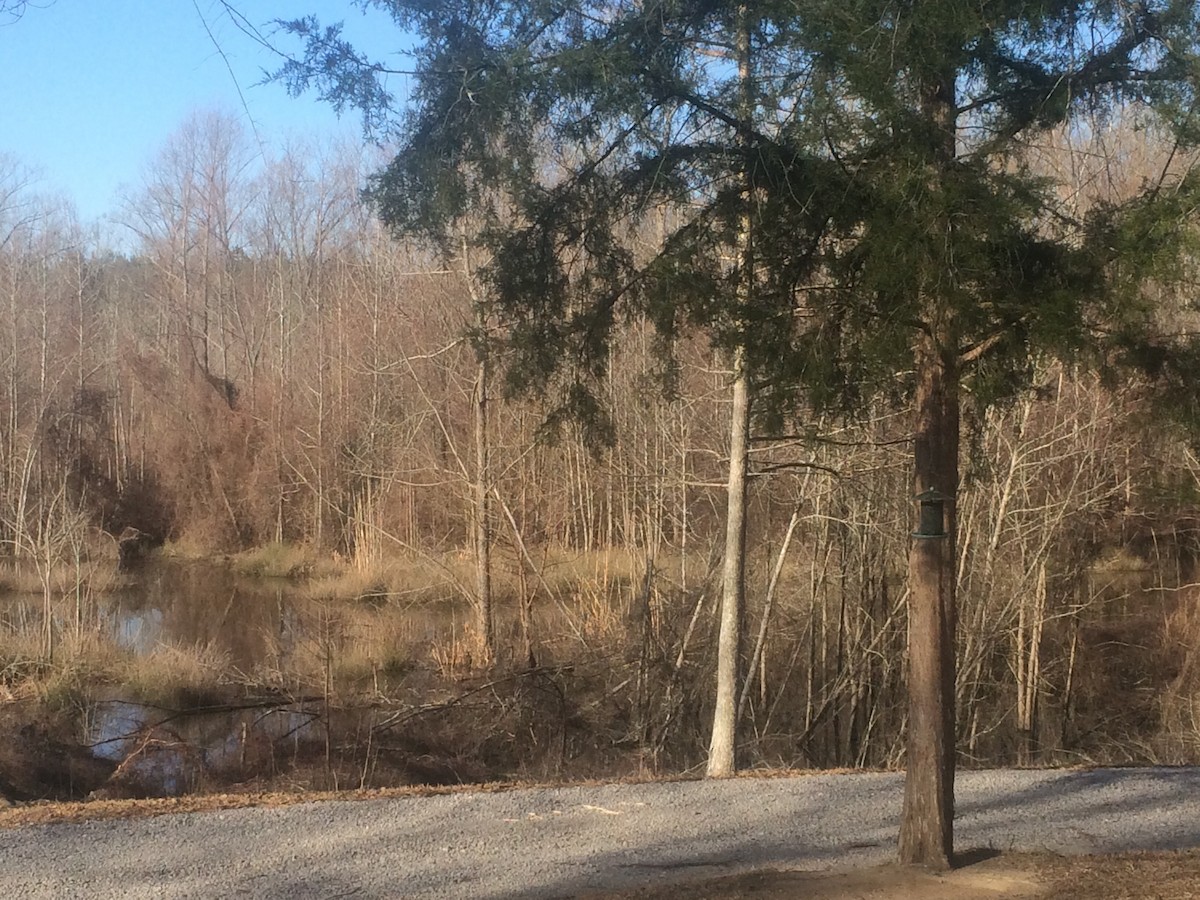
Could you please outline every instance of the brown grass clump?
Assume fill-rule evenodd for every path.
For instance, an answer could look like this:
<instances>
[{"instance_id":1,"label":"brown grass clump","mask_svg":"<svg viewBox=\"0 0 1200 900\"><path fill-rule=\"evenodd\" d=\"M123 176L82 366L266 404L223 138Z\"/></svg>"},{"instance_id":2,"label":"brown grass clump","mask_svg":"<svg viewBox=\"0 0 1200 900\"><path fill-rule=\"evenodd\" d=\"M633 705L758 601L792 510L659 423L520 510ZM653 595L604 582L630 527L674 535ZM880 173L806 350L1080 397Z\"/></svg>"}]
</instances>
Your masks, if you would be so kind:
<instances>
[{"instance_id":1,"label":"brown grass clump","mask_svg":"<svg viewBox=\"0 0 1200 900\"><path fill-rule=\"evenodd\" d=\"M358 694L377 694L390 686L409 669L418 647L424 657L430 636L421 634L419 624L401 616L382 614L374 606L346 601L311 601L301 613L298 631L303 636L286 659L281 661L278 679L281 683L297 685L307 692L330 693L348 698Z\"/></svg>"},{"instance_id":2,"label":"brown grass clump","mask_svg":"<svg viewBox=\"0 0 1200 900\"><path fill-rule=\"evenodd\" d=\"M399 553L386 559L355 565L348 561L335 561L321 572L313 572L303 588L303 594L311 599L341 601L360 600L378 603L391 600L410 606L420 604L452 602L469 596L473 575L471 558L461 553L426 555L412 553ZM497 591L503 591L505 587L502 576L496 586Z\"/></svg>"},{"instance_id":3,"label":"brown grass clump","mask_svg":"<svg viewBox=\"0 0 1200 900\"><path fill-rule=\"evenodd\" d=\"M1175 674L1170 684L1159 699L1162 727L1157 740L1158 750L1166 763L1190 763L1200 752L1200 606L1197 602L1196 589L1191 588L1176 609L1169 614L1165 623L1164 644L1166 651L1165 663Z\"/></svg>"},{"instance_id":4,"label":"brown grass clump","mask_svg":"<svg viewBox=\"0 0 1200 900\"><path fill-rule=\"evenodd\" d=\"M211 559L213 554L212 548L203 542L192 538L186 535L172 537L164 541L157 551L158 555L163 558L184 561L195 561Z\"/></svg>"},{"instance_id":5,"label":"brown grass clump","mask_svg":"<svg viewBox=\"0 0 1200 900\"><path fill-rule=\"evenodd\" d=\"M219 696L230 685L230 666L226 654L212 647L200 646L189 647L160 644L145 656L121 654L108 669L110 683L121 685L126 694L141 701L166 705L193 705L196 699Z\"/></svg>"},{"instance_id":6,"label":"brown grass clump","mask_svg":"<svg viewBox=\"0 0 1200 900\"><path fill-rule=\"evenodd\" d=\"M339 571L342 566L338 561L308 545L274 542L232 556L229 563L234 571L245 576L268 578L288 578L293 579L324 576Z\"/></svg>"},{"instance_id":7,"label":"brown grass clump","mask_svg":"<svg viewBox=\"0 0 1200 900\"><path fill-rule=\"evenodd\" d=\"M68 633L58 640L52 658L44 658L39 638L35 635L6 633L0 639L0 687L8 697L35 700L50 711L84 709L100 689L119 686L123 694L134 700L165 705L189 705L188 698L219 696L228 692L231 684L229 663L224 654L211 648L160 645L146 655L137 655L92 631L78 636Z\"/></svg>"},{"instance_id":8,"label":"brown grass clump","mask_svg":"<svg viewBox=\"0 0 1200 900\"><path fill-rule=\"evenodd\" d=\"M0 592L19 595L41 595L48 586L55 596L73 595L80 591L89 596L119 589L128 583L128 579L119 573L114 560L106 557L96 558L82 558L77 561L58 560L48 568L43 568L26 561L19 564L12 561L0 564Z\"/></svg>"}]
</instances>

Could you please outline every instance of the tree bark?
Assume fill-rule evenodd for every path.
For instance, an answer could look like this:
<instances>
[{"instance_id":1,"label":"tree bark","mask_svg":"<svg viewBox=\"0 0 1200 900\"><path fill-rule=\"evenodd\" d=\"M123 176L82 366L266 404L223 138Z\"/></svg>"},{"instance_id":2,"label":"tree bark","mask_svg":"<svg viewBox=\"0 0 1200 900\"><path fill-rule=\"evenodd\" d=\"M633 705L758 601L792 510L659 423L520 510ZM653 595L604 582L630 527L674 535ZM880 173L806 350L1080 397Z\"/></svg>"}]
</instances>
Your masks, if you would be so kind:
<instances>
[{"instance_id":1,"label":"tree bark","mask_svg":"<svg viewBox=\"0 0 1200 900\"><path fill-rule=\"evenodd\" d=\"M474 405L475 476L473 485L477 608L477 627L484 665L489 667L494 662L495 650L491 573L491 546L489 468L490 453L488 423L488 404L489 370L488 349L485 344L479 351L479 357ZM487 326L481 309L479 315L481 328ZM487 338L481 335L480 340L485 343Z\"/></svg>"},{"instance_id":2,"label":"tree bark","mask_svg":"<svg viewBox=\"0 0 1200 900\"><path fill-rule=\"evenodd\" d=\"M1038 569L1038 575L1033 597L1022 597L1019 603L1017 643L1017 698L1018 764L1023 766L1034 765L1038 752L1038 709L1041 660L1040 648L1045 619L1046 597L1046 565L1043 561Z\"/></svg>"},{"instance_id":3,"label":"tree bark","mask_svg":"<svg viewBox=\"0 0 1200 900\"><path fill-rule=\"evenodd\" d=\"M748 377L745 368L745 351L739 347L734 360L735 370L730 430L730 450L725 548L718 648L718 663L715 710L708 763L706 773L707 777L728 777L737 771L736 738L738 684L740 680L741 635L744 606L746 472L747 468L750 406Z\"/></svg>"},{"instance_id":4,"label":"tree bark","mask_svg":"<svg viewBox=\"0 0 1200 900\"><path fill-rule=\"evenodd\" d=\"M745 603L745 573L746 487L750 418L750 390L746 351L743 343L734 350L725 544L718 652L718 667L714 719L706 775L710 777L728 777L737 771L737 718L738 688L741 678L742 627ZM740 3L737 12L739 22L736 52L738 68L742 126L739 141L748 154L751 146L750 123L754 113L749 7ZM749 304L754 287L751 206L754 200L752 178L748 167L742 174L743 207L735 263L739 271L738 291L740 303Z\"/></svg>"},{"instance_id":5,"label":"tree bark","mask_svg":"<svg viewBox=\"0 0 1200 900\"><path fill-rule=\"evenodd\" d=\"M490 434L488 416L491 369L488 309L477 288L467 233L465 227L459 239L463 273L475 316L477 369L474 393L472 398L474 441L474 471L471 480L473 538L475 555L476 596L475 600L476 628L483 664L488 667L494 664L496 652L494 630L491 548L492 542L490 503ZM465 476L468 472L459 460Z\"/></svg>"},{"instance_id":6,"label":"tree bark","mask_svg":"<svg viewBox=\"0 0 1200 900\"><path fill-rule=\"evenodd\" d=\"M916 352L918 378L914 443L915 493L933 489L945 495L945 538L913 538L909 562L909 713L907 737L907 772L899 846L901 861L946 869L951 863L953 851L955 748L955 540L959 437L959 385L955 362L934 334L921 334Z\"/></svg>"},{"instance_id":7,"label":"tree bark","mask_svg":"<svg viewBox=\"0 0 1200 900\"><path fill-rule=\"evenodd\" d=\"M900 860L942 870L952 864L954 799L956 715L955 707L956 553L958 466L960 436L958 347L954 307L957 275L953 250L954 222L944 211L933 217L928 237L931 274L920 299L924 322L915 339L914 493L933 489L944 495L944 538L913 539L909 562L909 715L906 739L907 775L899 843ZM929 192L934 198L946 192L957 152L956 71L947 69L923 79L921 111L930 127Z\"/></svg>"},{"instance_id":8,"label":"tree bark","mask_svg":"<svg viewBox=\"0 0 1200 900\"><path fill-rule=\"evenodd\" d=\"M487 432L487 359L480 361L478 381L475 390L475 482L473 486L475 497L475 592L478 596L479 608L475 612L478 618L479 640L486 666L492 664L496 639L492 633L492 538L487 481L488 457Z\"/></svg>"}]
</instances>

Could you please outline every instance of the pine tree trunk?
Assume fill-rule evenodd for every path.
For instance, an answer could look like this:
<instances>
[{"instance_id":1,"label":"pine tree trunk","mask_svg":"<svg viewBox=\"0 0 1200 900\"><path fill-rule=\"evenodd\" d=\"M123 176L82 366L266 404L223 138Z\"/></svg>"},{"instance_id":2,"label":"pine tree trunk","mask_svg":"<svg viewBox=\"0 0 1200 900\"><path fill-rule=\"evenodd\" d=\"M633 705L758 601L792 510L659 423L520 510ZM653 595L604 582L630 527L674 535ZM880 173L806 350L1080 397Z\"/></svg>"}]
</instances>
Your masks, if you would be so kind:
<instances>
[{"instance_id":1,"label":"pine tree trunk","mask_svg":"<svg viewBox=\"0 0 1200 900\"><path fill-rule=\"evenodd\" d=\"M933 489L945 495L945 538L913 539L909 563L909 713L907 737L907 772L899 846L901 861L945 869L951 864L953 849L955 746L955 499L958 481L959 422L958 374L935 334L922 334L918 340L916 414L914 439L915 493Z\"/></svg>"},{"instance_id":2,"label":"pine tree trunk","mask_svg":"<svg viewBox=\"0 0 1200 900\"><path fill-rule=\"evenodd\" d=\"M937 248L940 241L950 245L955 222L948 218L936 222L930 239L936 274L932 274L922 297L924 328L918 332L914 349L916 380L914 432L914 493L932 489L944 495L944 538L913 539L909 563L909 718L906 738L907 774L899 844L900 861L944 870L953 862L953 836L956 717L955 705L956 561L956 505L960 432L958 350L952 298L957 278L954 257ZM930 192L937 194L946 192L957 152L956 71L947 68L922 83L922 111L930 128Z\"/></svg>"}]
</instances>

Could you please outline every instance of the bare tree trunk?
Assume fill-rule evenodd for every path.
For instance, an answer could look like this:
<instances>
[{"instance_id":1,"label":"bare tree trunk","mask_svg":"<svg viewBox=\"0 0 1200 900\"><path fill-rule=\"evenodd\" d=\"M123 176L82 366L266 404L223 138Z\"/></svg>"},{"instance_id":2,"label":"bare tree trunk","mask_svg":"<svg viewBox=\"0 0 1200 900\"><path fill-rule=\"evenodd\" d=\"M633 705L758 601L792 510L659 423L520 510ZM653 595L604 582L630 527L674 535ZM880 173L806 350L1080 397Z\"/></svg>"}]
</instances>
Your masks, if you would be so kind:
<instances>
[{"instance_id":1,"label":"bare tree trunk","mask_svg":"<svg viewBox=\"0 0 1200 900\"><path fill-rule=\"evenodd\" d=\"M728 777L737 771L737 708L741 663L742 625L745 603L746 480L750 421L750 390L744 346L739 346L734 353L724 564L718 645L718 666L714 719L706 775L710 777ZM748 169L743 175L743 211L735 263L740 269L739 290L743 303L749 300L753 285L750 205L753 201L753 189ZM749 11L746 4L740 4L737 11L739 24L736 50L743 118L748 122L753 112L752 72ZM739 139L748 151L751 137L743 132Z\"/></svg>"},{"instance_id":2,"label":"bare tree trunk","mask_svg":"<svg viewBox=\"0 0 1200 900\"><path fill-rule=\"evenodd\" d=\"M707 772L707 777L728 777L736 772L737 693L740 680L741 635L744 604L746 513L746 481L750 403L748 377L745 370L745 352L740 347L734 357L735 374L731 418L725 548L718 648L718 666L715 710Z\"/></svg>"},{"instance_id":3,"label":"bare tree trunk","mask_svg":"<svg viewBox=\"0 0 1200 900\"><path fill-rule=\"evenodd\" d=\"M521 663L531 670L537 667L537 657L534 650L533 629L533 593L529 583L527 566L519 559L517 568L518 572L518 591L521 637ZM529 522L528 495L528 485L535 480L530 470L535 468L522 461L522 469L527 473L521 482L520 501L521 522Z\"/></svg>"},{"instance_id":4,"label":"bare tree trunk","mask_svg":"<svg viewBox=\"0 0 1200 900\"><path fill-rule=\"evenodd\" d=\"M283 440L284 403L289 387L288 381L287 350L289 340L282 254L277 253L275 259L275 277L278 283L278 301L277 318L278 332L277 381L273 399L275 433L273 437L275 464L276 489L275 506L275 540L282 544L285 533L285 501L286 463Z\"/></svg>"},{"instance_id":5,"label":"bare tree trunk","mask_svg":"<svg viewBox=\"0 0 1200 900\"><path fill-rule=\"evenodd\" d=\"M489 370L485 346L479 350L480 357L478 365L474 410L475 476L473 485L477 608L477 627L484 665L489 666L493 663L495 647L492 604L490 511L488 478L489 472L489 456L487 395Z\"/></svg>"},{"instance_id":6,"label":"bare tree trunk","mask_svg":"<svg viewBox=\"0 0 1200 900\"><path fill-rule=\"evenodd\" d=\"M690 549L688 535L690 525L688 513L689 508L688 487L689 470L688 447L688 430L685 410L683 404L679 402L679 463L677 493L677 518L679 553L679 574L681 591L688 591L688 554Z\"/></svg>"},{"instance_id":7,"label":"bare tree trunk","mask_svg":"<svg viewBox=\"0 0 1200 900\"><path fill-rule=\"evenodd\" d=\"M1072 731L1071 727L1074 705L1074 691L1080 627L1080 616L1078 610L1078 597L1076 597L1076 609L1071 616L1071 641L1068 655L1066 675L1062 696L1062 716L1059 742L1062 749L1071 749Z\"/></svg>"},{"instance_id":8,"label":"bare tree trunk","mask_svg":"<svg viewBox=\"0 0 1200 900\"><path fill-rule=\"evenodd\" d=\"M765 647L776 590L800 515L800 508L798 504L792 512L768 585L756 642L747 669L747 678L741 690L737 708L737 720L741 721L752 687L754 677L760 666L765 673ZM765 703L765 675L762 682L764 705Z\"/></svg>"},{"instance_id":9,"label":"bare tree trunk","mask_svg":"<svg viewBox=\"0 0 1200 900\"><path fill-rule=\"evenodd\" d=\"M476 344L477 366L475 393L473 400L475 464L472 484L476 580L476 627L484 666L491 666L495 660L495 648L491 551L490 496L488 401L490 374L488 312L476 288L467 238L465 232L460 240L464 275L474 310L477 330Z\"/></svg>"},{"instance_id":10,"label":"bare tree trunk","mask_svg":"<svg viewBox=\"0 0 1200 900\"><path fill-rule=\"evenodd\" d=\"M1019 765L1030 765L1035 761L1038 747L1037 735L1038 689L1041 673L1040 645L1045 618L1046 598L1046 565L1044 561L1039 567L1034 596L1022 598L1019 606L1017 640L1017 697L1018 761Z\"/></svg>"}]
</instances>

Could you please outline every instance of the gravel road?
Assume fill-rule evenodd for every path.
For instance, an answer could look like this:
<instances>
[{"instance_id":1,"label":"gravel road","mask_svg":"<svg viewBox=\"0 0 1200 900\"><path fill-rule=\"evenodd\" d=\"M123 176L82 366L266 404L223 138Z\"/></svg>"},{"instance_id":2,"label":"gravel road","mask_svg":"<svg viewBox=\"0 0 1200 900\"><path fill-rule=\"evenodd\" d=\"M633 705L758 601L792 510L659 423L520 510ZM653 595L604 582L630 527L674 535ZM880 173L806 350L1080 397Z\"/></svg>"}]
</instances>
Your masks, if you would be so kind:
<instances>
[{"instance_id":1,"label":"gravel road","mask_svg":"<svg viewBox=\"0 0 1200 900\"><path fill-rule=\"evenodd\" d=\"M854 774L721 781L551 788L356 802L330 802L115 821L41 826L0 831L0 898L224 898L228 897L379 898L564 898L680 877L768 866L815 868L878 864L893 858L902 791L901 774ZM1143 768L1078 771L987 771L959 773L957 847L1079 852L1200 847L1200 769Z\"/></svg>"}]
</instances>

